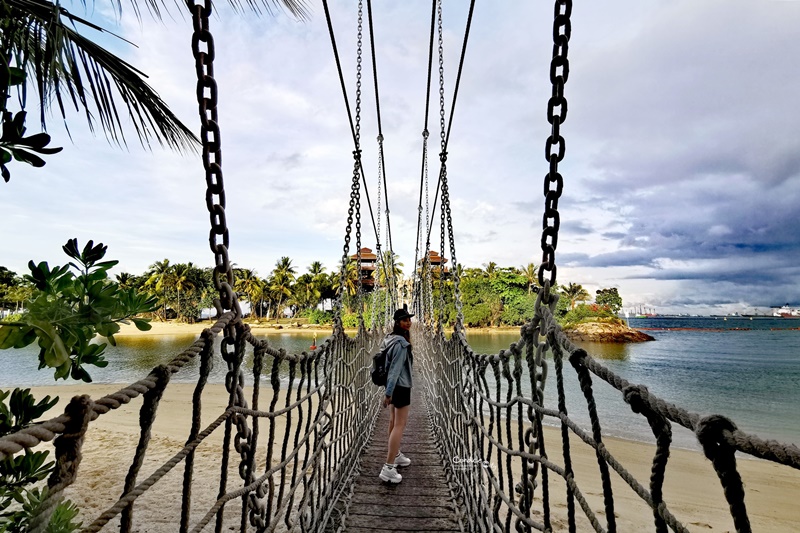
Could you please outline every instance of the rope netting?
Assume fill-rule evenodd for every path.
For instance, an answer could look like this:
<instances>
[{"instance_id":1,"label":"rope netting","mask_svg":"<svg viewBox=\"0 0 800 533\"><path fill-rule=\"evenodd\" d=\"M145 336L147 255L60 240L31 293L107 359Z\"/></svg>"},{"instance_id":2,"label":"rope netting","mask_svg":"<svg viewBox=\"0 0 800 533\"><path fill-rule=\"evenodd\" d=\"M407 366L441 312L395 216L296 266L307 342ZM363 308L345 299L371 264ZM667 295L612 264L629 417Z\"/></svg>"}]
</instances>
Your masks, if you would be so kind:
<instances>
[{"instance_id":1,"label":"rope netting","mask_svg":"<svg viewBox=\"0 0 800 533\"><path fill-rule=\"evenodd\" d=\"M54 439L57 469L48 481L49 492L31 531L44 531L55 506L64 498L64 490L75 481L85 439L93 421L142 395L139 441L130 463L121 497L102 514L94 519L83 531L98 532L118 517L120 531L134 531L134 502L158 483L165 484L171 499L180 499L181 510L171 523L176 531L201 531L213 521L217 532L226 529L269 531L320 531L335 527L346 510L364 446L369 442L379 407L379 391L369 380L371 357L383 335L362 329L356 337L347 337L339 326L316 350L294 354L272 347L268 341L252 336L248 326L227 313L212 327L206 330L194 344L169 362L154 369L146 378L95 401L86 396L75 396L63 415L0 438L0 460ZM192 425L183 448L146 477L140 473L149 445L159 402L170 382L170 377L199 356L200 363L191 406ZM195 450L216 431L223 431L223 445L219 457L219 492L213 504L201 514L192 515L192 488L207 486L210 480L195 474ZM216 354L215 344L227 366L226 387L229 398L226 409L201 428L203 395ZM226 328L234 327L236 342L215 343L215 338ZM239 499L240 518L224 516L226 504ZM163 479L183 462L183 483ZM227 479L231 470L238 470L241 480L237 485ZM249 404L244 389L249 380L251 392ZM145 527L149 517L142 512ZM114 461L125 460L119 453Z\"/></svg>"},{"instance_id":2,"label":"rope netting","mask_svg":"<svg viewBox=\"0 0 800 533\"><path fill-rule=\"evenodd\" d=\"M462 331L456 330L448 340L442 331L418 325L415 337L432 428L451 487L455 491L462 515L473 531L551 531L555 529L581 530L576 503L595 532L617 531L611 470L652 510L655 532L689 531L674 515L663 498L665 474L672 444L672 423L693 431L718 476L737 532L751 532L742 479L736 467L736 452L800 469L800 448L751 435L737 429L732 420L720 415L700 416L651 394L645 386L629 383L568 340L552 316L558 297L554 294L549 305L542 304L550 290L546 287L539 295L533 320L521 328L521 339L496 355L475 354ZM656 443L648 487L636 479L604 445L601 425L593 392L593 376L617 390L633 412L642 415L652 430ZM602 511L594 511L574 476L571 442L593 447L602 487ZM585 431L568 412L564 383L567 372L567 363L573 369L582 390L591 428ZM551 351L557 390L557 406L544 407L544 390L550 363L544 356ZM558 426L561 439L557 452L546 450L544 421ZM564 504L554 505L556 481L564 491ZM561 455L561 465L547 455ZM562 516L555 519L556 507Z\"/></svg>"}]
</instances>

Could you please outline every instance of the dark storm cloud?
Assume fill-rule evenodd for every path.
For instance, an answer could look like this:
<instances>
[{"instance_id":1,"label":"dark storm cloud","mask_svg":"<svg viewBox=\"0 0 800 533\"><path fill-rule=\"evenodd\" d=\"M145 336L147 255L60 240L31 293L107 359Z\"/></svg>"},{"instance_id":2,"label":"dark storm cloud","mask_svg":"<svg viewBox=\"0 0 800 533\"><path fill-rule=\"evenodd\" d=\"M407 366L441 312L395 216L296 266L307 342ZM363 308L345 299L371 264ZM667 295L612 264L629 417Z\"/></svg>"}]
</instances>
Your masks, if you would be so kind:
<instances>
[{"instance_id":1,"label":"dark storm cloud","mask_svg":"<svg viewBox=\"0 0 800 533\"><path fill-rule=\"evenodd\" d=\"M573 220L571 221L567 221L560 224L560 231L568 235L586 235L593 234L595 230L592 227L587 221L577 220Z\"/></svg>"},{"instance_id":2,"label":"dark storm cloud","mask_svg":"<svg viewBox=\"0 0 800 533\"><path fill-rule=\"evenodd\" d=\"M800 70L787 67L787 58L800 57L796 21L800 19L800 2L769 2L770 10L755 2L736 1L670 2L630 40L622 38L604 47L571 42L572 70L567 91L570 101L567 144L586 169L585 195L606 206L628 231L611 230L601 236L618 242L621 251L573 259L580 266L606 267L639 265L652 268L646 278L703 282L716 291L713 301L720 304L735 300L748 287L758 287L765 300L796 294L800 270L800 132L797 122L800 110Z\"/></svg>"}]
</instances>

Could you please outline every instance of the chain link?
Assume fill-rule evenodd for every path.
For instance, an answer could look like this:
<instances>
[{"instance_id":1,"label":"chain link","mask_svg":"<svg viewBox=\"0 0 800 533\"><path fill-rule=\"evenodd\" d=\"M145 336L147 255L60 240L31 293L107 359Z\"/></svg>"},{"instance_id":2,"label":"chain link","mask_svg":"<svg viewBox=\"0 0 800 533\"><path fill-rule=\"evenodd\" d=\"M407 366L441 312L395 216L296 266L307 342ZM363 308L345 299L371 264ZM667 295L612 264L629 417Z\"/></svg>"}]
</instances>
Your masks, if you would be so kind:
<instances>
[{"instance_id":1,"label":"chain link","mask_svg":"<svg viewBox=\"0 0 800 533\"><path fill-rule=\"evenodd\" d=\"M361 101L362 93L362 57L363 53L362 49L363 41L363 2L359 0L358 9L357 50L356 99L355 120L356 140L356 144L358 152L358 158L356 162L356 171L360 174L361 169L360 134ZM359 325L363 325L363 296L361 242L360 188L356 191L355 206L356 245L357 275L358 280L357 289L357 304L359 321Z\"/></svg>"},{"instance_id":2,"label":"chain link","mask_svg":"<svg viewBox=\"0 0 800 533\"><path fill-rule=\"evenodd\" d=\"M196 93L201 124L202 158L207 187L205 200L210 217L209 245L215 259L213 283L220 296L213 301L219 315L228 310L234 311L236 319L242 315L233 287L234 280L232 267L228 256L229 234L225 213L226 201L222 168L221 138L217 114L218 92L214 74L213 62L215 57L214 39L209 29L209 17L212 11L211 0L205 0L201 3L190 3L186 5L192 14L193 32L191 43L195 64L197 78Z\"/></svg>"},{"instance_id":3,"label":"chain link","mask_svg":"<svg viewBox=\"0 0 800 533\"><path fill-rule=\"evenodd\" d=\"M557 274L555 251L557 247L560 218L558 210L558 201L563 191L563 178L558 171L558 163L564 159L566 147L565 141L560 132L561 124L566 120L568 104L563 91L569 75L568 47L571 31L570 19L572 8L572 0L556 0L554 10L553 41L553 55L550 68L550 78L552 85L552 95L548 102L547 119L551 126L551 135L547 138L545 148L545 157L549 164L549 170L544 180L545 207L543 217L543 230L541 238L541 247L543 254L538 276L540 285L544 287L546 278L551 286L555 286Z\"/></svg>"},{"instance_id":4,"label":"chain link","mask_svg":"<svg viewBox=\"0 0 800 533\"><path fill-rule=\"evenodd\" d=\"M437 0L437 19L439 90L440 140L440 153L441 173L445 173L446 157L446 131L445 108L444 64L443 53L443 17L442 0ZM440 327L443 323L444 319L445 298L444 300L444 272L445 244L445 231L446 219L445 214L444 203L440 211L440 248L439 281L440 298L439 299L439 315L438 319Z\"/></svg>"},{"instance_id":5,"label":"chain link","mask_svg":"<svg viewBox=\"0 0 800 533\"><path fill-rule=\"evenodd\" d=\"M378 270L373 271L373 284L371 312L373 328L377 322L377 305L378 295L381 287L380 280L380 273L382 268L385 274L385 282L388 286L390 283L387 270L389 268L386 264L381 249L381 223L383 215L381 212L382 200L383 150L383 137L380 133L377 137L378 148L377 197L377 211L378 215L376 225L376 244L377 266ZM388 213L387 215L387 241L388 239Z\"/></svg>"}]
</instances>

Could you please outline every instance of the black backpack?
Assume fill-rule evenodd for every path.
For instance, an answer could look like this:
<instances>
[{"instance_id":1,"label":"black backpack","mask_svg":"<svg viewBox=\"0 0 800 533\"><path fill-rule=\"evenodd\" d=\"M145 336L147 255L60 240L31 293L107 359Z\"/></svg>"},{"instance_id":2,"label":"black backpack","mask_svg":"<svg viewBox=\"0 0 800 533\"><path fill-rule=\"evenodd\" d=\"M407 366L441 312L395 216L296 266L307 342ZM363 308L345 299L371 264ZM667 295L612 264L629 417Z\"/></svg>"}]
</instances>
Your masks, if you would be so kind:
<instances>
[{"instance_id":1,"label":"black backpack","mask_svg":"<svg viewBox=\"0 0 800 533\"><path fill-rule=\"evenodd\" d=\"M384 351L380 351L373 356L373 360L371 372L371 380L376 385L385 387L387 382L388 368L386 353Z\"/></svg>"}]
</instances>

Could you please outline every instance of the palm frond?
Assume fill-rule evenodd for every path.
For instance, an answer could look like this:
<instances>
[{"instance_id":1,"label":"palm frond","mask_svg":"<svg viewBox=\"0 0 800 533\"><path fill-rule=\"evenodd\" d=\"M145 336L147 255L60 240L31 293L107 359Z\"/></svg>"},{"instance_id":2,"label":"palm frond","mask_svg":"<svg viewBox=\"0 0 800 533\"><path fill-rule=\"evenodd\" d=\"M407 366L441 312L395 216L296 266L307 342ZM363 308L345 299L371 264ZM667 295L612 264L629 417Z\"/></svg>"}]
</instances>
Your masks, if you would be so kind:
<instances>
[{"instance_id":1,"label":"palm frond","mask_svg":"<svg viewBox=\"0 0 800 533\"><path fill-rule=\"evenodd\" d=\"M66 118L66 105L69 101L77 111L82 111L92 131L97 123L109 139L119 144L126 144L122 120L116 103L121 100L142 145L148 146L152 140L180 151L190 149L197 141L196 137L172 112L161 98L144 80L145 74L78 32L74 27L82 26L100 31L105 31L48 0L6 0L10 15L2 25L3 39L8 47L7 57L11 57L34 78L40 102L42 127L46 128L45 115L54 99L62 116Z\"/></svg>"}]
</instances>

